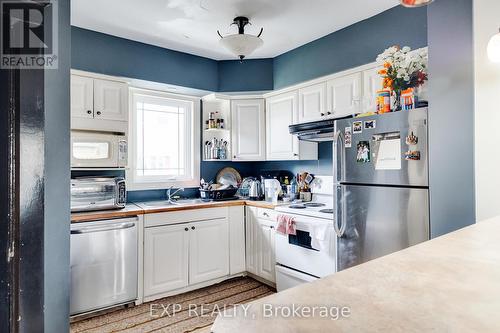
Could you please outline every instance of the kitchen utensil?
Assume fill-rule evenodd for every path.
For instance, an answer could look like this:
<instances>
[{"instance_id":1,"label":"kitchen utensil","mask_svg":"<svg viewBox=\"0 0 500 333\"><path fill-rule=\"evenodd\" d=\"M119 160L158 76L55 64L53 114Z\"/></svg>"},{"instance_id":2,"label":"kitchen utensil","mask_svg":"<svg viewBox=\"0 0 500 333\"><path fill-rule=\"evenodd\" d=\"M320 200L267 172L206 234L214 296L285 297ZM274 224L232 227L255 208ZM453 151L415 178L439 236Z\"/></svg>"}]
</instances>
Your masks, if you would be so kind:
<instances>
[{"instance_id":1,"label":"kitchen utensil","mask_svg":"<svg viewBox=\"0 0 500 333\"><path fill-rule=\"evenodd\" d=\"M225 167L218 172L216 176L216 183L222 184L225 185L231 185L237 188L241 183L242 179L240 173L235 169L231 167Z\"/></svg>"},{"instance_id":2,"label":"kitchen utensil","mask_svg":"<svg viewBox=\"0 0 500 333\"><path fill-rule=\"evenodd\" d=\"M249 193L249 199L252 200L261 200L262 196L261 194L262 192L261 183L259 180L255 179L254 179L250 182Z\"/></svg>"}]
</instances>

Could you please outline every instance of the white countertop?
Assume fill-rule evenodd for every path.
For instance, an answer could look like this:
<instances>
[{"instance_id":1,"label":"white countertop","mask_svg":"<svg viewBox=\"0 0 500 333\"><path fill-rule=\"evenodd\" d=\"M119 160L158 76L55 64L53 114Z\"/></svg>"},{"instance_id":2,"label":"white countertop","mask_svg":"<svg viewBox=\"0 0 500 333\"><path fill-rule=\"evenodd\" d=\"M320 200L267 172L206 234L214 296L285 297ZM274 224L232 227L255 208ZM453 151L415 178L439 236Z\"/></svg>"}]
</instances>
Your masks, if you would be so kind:
<instances>
[{"instance_id":1,"label":"white countertop","mask_svg":"<svg viewBox=\"0 0 500 333\"><path fill-rule=\"evenodd\" d=\"M245 315L243 306L237 307L235 316L218 317L212 328L213 332L274 332L474 332L500 332L500 217L485 221L418 245L332 275L309 284L305 284L252 302ZM343 306L349 309L349 315L336 320L321 318L320 314L309 318L293 316L286 318L286 309L284 315L265 318L264 314L268 314L279 306L284 306L290 309L294 306L331 306L341 310Z\"/></svg>"}]
</instances>

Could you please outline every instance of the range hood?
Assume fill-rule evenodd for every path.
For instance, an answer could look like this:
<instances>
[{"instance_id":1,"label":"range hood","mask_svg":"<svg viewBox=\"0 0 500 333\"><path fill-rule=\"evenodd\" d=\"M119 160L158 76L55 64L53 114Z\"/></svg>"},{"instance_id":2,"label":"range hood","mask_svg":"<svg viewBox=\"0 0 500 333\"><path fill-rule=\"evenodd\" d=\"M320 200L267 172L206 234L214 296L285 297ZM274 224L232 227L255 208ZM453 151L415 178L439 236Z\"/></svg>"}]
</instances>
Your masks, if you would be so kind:
<instances>
[{"instance_id":1,"label":"range hood","mask_svg":"<svg viewBox=\"0 0 500 333\"><path fill-rule=\"evenodd\" d=\"M328 119L312 122L289 125L289 132L294 135L298 136L299 140L316 142L333 141L334 136L335 124L335 119Z\"/></svg>"}]
</instances>

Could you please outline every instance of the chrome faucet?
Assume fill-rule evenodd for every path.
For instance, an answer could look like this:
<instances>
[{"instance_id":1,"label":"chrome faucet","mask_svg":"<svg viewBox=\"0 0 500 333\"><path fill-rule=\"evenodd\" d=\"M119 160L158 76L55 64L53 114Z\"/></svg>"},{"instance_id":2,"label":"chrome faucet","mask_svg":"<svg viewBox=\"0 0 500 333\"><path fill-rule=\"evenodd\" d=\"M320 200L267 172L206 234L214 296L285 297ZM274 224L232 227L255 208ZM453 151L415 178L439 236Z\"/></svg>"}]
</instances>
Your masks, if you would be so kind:
<instances>
[{"instance_id":1,"label":"chrome faucet","mask_svg":"<svg viewBox=\"0 0 500 333\"><path fill-rule=\"evenodd\" d=\"M177 193L181 191L184 191L184 188L179 188L172 193L173 186L169 187L166 192L168 202L173 203L174 203L172 196L173 196Z\"/></svg>"}]
</instances>

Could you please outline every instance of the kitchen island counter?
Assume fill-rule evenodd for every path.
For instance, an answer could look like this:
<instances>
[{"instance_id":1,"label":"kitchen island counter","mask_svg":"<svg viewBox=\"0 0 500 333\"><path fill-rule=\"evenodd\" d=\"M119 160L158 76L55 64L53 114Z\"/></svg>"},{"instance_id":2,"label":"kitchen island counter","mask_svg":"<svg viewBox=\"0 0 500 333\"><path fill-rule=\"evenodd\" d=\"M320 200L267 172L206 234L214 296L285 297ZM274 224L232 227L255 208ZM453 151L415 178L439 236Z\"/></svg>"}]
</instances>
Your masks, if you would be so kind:
<instances>
[{"instance_id":1,"label":"kitchen island counter","mask_svg":"<svg viewBox=\"0 0 500 333\"><path fill-rule=\"evenodd\" d=\"M309 284L305 284L258 300L245 307L240 306L225 316L219 316L211 329L215 332L360 332L500 332L500 256L500 216L471 226L432 240L332 275ZM316 308L316 315L312 316L306 309L306 315L290 314L289 310L293 311L294 306L311 309ZM324 318L317 309L326 305L330 310Z\"/></svg>"}]
</instances>

